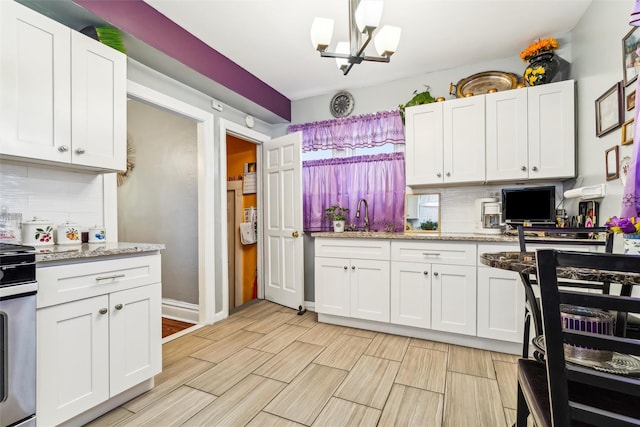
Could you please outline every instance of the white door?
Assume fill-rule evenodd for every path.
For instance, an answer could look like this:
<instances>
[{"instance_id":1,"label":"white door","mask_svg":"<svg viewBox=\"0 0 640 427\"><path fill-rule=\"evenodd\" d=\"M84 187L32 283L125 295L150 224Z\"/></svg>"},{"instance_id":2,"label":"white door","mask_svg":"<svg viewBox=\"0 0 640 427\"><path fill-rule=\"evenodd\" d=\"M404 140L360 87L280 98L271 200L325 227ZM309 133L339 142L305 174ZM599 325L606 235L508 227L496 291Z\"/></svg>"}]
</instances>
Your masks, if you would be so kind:
<instances>
[{"instance_id":1,"label":"white door","mask_svg":"<svg viewBox=\"0 0 640 427\"><path fill-rule=\"evenodd\" d=\"M263 143L263 170L264 202L264 259L265 299L289 307L297 309L303 305L304 297L304 287L302 221L302 182L301 149L301 133L297 132Z\"/></svg>"}]
</instances>

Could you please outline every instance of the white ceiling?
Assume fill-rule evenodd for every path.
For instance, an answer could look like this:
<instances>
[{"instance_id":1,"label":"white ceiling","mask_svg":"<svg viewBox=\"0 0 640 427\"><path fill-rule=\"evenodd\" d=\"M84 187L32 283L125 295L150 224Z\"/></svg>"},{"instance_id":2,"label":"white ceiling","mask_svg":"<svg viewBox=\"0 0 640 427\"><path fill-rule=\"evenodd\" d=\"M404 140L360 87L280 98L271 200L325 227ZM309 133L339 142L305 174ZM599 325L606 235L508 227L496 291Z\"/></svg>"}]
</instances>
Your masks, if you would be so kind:
<instances>
[{"instance_id":1,"label":"white ceiling","mask_svg":"<svg viewBox=\"0 0 640 427\"><path fill-rule=\"evenodd\" d=\"M387 24L402 27L401 43L389 64L368 62L356 65L346 77L338 70L333 59L321 58L311 45L309 30L315 16L333 18L335 23L333 40L329 50L333 51L338 40L348 40L348 0L144 0L150 5L200 39L290 99L296 100L349 88L362 87L475 63L516 56L535 39L556 36L562 48L563 37L573 29L593 0L386 0L381 25Z\"/></svg>"}]
</instances>

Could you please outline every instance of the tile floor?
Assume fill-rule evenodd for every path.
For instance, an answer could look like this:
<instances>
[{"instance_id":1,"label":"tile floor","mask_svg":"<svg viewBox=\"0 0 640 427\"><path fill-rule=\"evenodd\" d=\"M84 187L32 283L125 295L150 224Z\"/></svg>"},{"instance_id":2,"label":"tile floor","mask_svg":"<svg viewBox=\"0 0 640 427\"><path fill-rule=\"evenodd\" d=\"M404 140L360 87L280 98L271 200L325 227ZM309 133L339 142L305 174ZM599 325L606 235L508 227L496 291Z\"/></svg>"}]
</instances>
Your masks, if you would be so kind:
<instances>
[{"instance_id":1,"label":"tile floor","mask_svg":"<svg viewBox=\"0 0 640 427\"><path fill-rule=\"evenodd\" d=\"M316 313L308 312L301 317L293 310L263 300L214 325L204 327L163 345L163 372L155 377L155 388L93 421L90 426L134 426L143 425L168 426L390 426L510 426L515 422L516 394L516 356L393 335L318 323Z\"/></svg>"}]
</instances>

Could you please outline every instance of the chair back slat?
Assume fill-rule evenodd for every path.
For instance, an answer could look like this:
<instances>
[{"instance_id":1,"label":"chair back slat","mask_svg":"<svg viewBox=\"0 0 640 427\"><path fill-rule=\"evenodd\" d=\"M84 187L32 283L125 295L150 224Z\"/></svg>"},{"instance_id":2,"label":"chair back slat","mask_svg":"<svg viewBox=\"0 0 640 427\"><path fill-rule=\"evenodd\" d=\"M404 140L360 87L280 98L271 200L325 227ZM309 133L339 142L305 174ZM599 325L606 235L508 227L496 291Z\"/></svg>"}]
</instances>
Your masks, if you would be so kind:
<instances>
[{"instance_id":1,"label":"chair back slat","mask_svg":"<svg viewBox=\"0 0 640 427\"><path fill-rule=\"evenodd\" d=\"M640 313L640 298L597 294L584 294L559 287L557 268L593 269L625 276L618 278L629 284L628 277L633 283L634 275L640 273L640 257L635 256L601 253L590 253L544 249L536 252L538 283L540 287L543 325L546 352L545 356L552 420L555 426L568 426L567 413L572 419L602 426L640 425L640 410L636 408L640 403L640 379L623 375L618 375L580 366L574 364L595 365L607 370L606 362L617 354L629 358L633 355L640 355L640 340L609 335L584 332L563 328L563 311L568 307L560 304L579 305L582 309L623 311L630 313ZM566 353L578 349L582 351L581 358L570 358L571 363L567 364ZM594 360L595 351L604 351L597 356L603 359ZM624 405L627 400L638 403ZM606 351L612 352L608 360ZM620 408L615 402L623 404Z\"/></svg>"}]
</instances>

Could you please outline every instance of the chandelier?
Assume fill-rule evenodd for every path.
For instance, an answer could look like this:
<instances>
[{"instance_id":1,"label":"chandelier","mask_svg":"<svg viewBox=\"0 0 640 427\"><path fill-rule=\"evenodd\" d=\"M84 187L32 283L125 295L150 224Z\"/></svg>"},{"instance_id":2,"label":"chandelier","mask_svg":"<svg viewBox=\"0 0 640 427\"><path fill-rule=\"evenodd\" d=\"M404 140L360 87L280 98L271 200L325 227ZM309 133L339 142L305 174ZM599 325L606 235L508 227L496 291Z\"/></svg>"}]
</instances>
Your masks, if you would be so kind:
<instances>
[{"instance_id":1,"label":"chandelier","mask_svg":"<svg viewBox=\"0 0 640 427\"><path fill-rule=\"evenodd\" d=\"M337 43L335 52L326 52L331 42L334 23L332 19L315 17L311 29L311 38L314 48L320 52L321 57L335 58L338 67L344 75L348 74L354 64L359 64L363 61L383 62L390 63L390 57L395 51L399 42L401 31L400 27L385 26L376 31L380 21L383 7L383 0L349 0L349 31L350 37L349 41L341 41ZM372 39L379 56L368 56L363 53ZM375 39L372 35L376 32Z\"/></svg>"}]
</instances>

